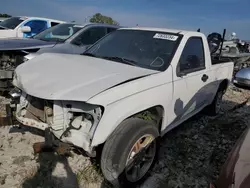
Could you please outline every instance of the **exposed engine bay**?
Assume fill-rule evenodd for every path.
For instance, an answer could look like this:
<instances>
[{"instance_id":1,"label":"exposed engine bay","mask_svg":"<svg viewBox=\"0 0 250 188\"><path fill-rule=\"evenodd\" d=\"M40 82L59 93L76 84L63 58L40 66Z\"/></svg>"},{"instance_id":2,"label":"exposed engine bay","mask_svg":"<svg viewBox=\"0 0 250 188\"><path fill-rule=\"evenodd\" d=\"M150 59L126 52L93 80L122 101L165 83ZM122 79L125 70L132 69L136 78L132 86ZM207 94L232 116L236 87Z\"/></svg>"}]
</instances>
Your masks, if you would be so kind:
<instances>
[{"instance_id":1,"label":"exposed engine bay","mask_svg":"<svg viewBox=\"0 0 250 188\"><path fill-rule=\"evenodd\" d=\"M39 50L40 49L31 49L33 50L28 50L8 51L4 51L0 52L0 92L10 91L9 90L11 87L12 89L12 84L11 84L13 76L13 72L17 66L26 61L23 57L31 52L35 52Z\"/></svg>"},{"instance_id":2,"label":"exposed engine bay","mask_svg":"<svg viewBox=\"0 0 250 188\"><path fill-rule=\"evenodd\" d=\"M77 147L82 148L86 151L88 155L95 155L92 147L90 147L91 140L103 113L102 107L82 102L64 101L58 101L48 100L42 99L28 95L23 92L18 99L19 101L16 110L16 119L24 125L34 127L43 130L49 129L57 139L59 139L65 143L72 144Z\"/></svg>"},{"instance_id":3,"label":"exposed engine bay","mask_svg":"<svg viewBox=\"0 0 250 188\"><path fill-rule=\"evenodd\" d=\"M23 62L23 59L24 53L22 54L10 52L4 52L0 53L0 68L1 70L5 70L9 71L10 70L14 70L17 66Z\"/></svg>"}]
</instances>

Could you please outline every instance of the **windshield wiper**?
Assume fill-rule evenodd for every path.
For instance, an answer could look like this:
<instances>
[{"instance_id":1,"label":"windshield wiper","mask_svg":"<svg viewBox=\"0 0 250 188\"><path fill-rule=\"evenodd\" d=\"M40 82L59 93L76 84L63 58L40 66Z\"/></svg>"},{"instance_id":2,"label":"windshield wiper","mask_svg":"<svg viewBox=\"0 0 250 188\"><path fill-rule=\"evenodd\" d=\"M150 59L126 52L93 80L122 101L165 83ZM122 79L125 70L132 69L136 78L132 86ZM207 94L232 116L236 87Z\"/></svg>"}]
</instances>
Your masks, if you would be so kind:
<instances>
[{"instance_id":1,"label":"windshield wiper","mask_svg":"<svg viewBox=\"0 0 250 188\"><path fill-rule=\"evenodd\" d=\"M99 57L91 53L85 52L87 53L83 53L80 55L84 55L94 57Z\"/></svg>"},{"instance_id":2,"label":"windshield wiper","mask_svg":"<svg viewBox=\"0 0 250 188\"><path fill-rule=\"evenodd\" d=\"M137 63L137 62L133 60L128 59L114 56L102 56L101 58L109 60L118 61L122 63L129 64L127 65L138 66L136 65Z\"/></svg>"}]
</instances>

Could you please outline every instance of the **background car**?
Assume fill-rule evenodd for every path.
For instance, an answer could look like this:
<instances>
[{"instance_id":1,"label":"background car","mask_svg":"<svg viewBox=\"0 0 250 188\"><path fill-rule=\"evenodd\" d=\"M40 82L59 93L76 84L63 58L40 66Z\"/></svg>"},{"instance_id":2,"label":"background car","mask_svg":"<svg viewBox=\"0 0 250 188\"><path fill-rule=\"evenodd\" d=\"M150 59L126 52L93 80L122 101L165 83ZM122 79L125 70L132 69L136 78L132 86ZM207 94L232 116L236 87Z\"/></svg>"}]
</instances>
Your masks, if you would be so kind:
<instances>
[{"instance_id":1,"label":"background car","mask_svg":"<svg viewBox=\"0 0 250 188\"><path fill-rule=\"evenodd\" d=\"M2 17L0 17L0 22L4 21L6 18Z\"/></svg>"},{"instance_id":2,"label":"background car","mask_svg":"<svg viewBox=\"0 0 250 188\"><path fill-rule=\"evenodd\" d=\"M0 38L19 37L21 38L30 37L39 33L43 31L60 23L64 23L64 21L56 20L47 18L35 17L18 16L16 17L12 17L8 18L1 22L0 23Z\"/></svg>"},{"instance_id":3,"label":"background car","mask_svg":"<svg viewBox=\"0 0 250 188\"><path fill-rule=\"evenodd\" d=\"M240 70L235 74L234 80L233 78L233 83L238 87L244 88L248 88L249 90L250 86L250 68L244 68Z\"/></svg>"},{"instance_id":4,"label":"background car","mask_svg":"<svg viewBox=\"0 0 250 188\"><path fill-rule=\"evenodd\" d=\"M25 60L31 59L38 55L46 52L55 53L79 54L83 53L87 47L93 44L107 34L122 27L120 26L107 24L97 23L88 23L83 25L79 24L71 23L65 23L54 27L47 30L33 37L33 39L37 39L41 41L45 41L50 43L54 43L54 45L44 47L39 49L36 53L32 52L25 56Z\"/></svg>"},{"instance_id":5,"label":"background car","mask_svg":"<svg viewBox=\"0 0 250 188\"><path fill-rule=\"evenodd\" d=\"M4 92L8 90L12 85L11 83L14 69L20 64L27 60L34 58L38 55L47 52L73 54L79 54L83 53L86 49L88 47L107 34L121 27L119 26L104 24L95 24L90 23L83 25L72 23L63 23L50 28L30 38L8 39L4 39L0 40L0 91Z\"/></svg>"}]
</instances>

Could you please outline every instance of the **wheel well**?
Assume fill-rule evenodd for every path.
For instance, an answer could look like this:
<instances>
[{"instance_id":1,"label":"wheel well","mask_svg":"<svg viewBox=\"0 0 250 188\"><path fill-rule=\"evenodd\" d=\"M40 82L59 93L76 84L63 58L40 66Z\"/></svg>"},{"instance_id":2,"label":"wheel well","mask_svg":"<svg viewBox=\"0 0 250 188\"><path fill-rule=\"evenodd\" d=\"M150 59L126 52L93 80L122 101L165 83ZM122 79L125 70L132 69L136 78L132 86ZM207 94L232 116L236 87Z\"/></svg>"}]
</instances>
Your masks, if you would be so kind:
<instances>
[{"instance_id":1,"label":"wheel well","mask_svg":"<svg viewBox=\"0 0 250 188\"><path fill-rule=\"evenodd\" d=\"M221 90L225 92L228 86L229 81L226 79L225 79L220 83L218 91L219 90Z\"/></svg>"},{"instance_id":2,"label":"wheel well","mask_svg":"<svg viewBox=\"0 0 250 188\"><path fill-rule=\"evenodd\" d=\"M161 130L162 125L162 121L164 110L165 109L161 106L153 106L155 107L151 107L135 114L127 118L135 117L143 119L149 121L155 121L157 128L158 126L159 133Z\"/></svg>"},{"instance_id":3,"label":"wheel well","mask_svg":"<svg viewBox=\"0 0 250 188\"><path fill-rule=\"evenodd\" d=\"M158 105L158 106L151 107L147 109L146 109L126 118L127 119L135 117L143 119L149 121L155 121L157 127L159 131L160 134L162 126L162 121L164 112L164 108L162 106ZM96 152L96 156L97 162L100 162L100 158L104 145L106 142L105 140L105 142L97 146L96 146L95 150Z\"/></svg>"}]
</instances>

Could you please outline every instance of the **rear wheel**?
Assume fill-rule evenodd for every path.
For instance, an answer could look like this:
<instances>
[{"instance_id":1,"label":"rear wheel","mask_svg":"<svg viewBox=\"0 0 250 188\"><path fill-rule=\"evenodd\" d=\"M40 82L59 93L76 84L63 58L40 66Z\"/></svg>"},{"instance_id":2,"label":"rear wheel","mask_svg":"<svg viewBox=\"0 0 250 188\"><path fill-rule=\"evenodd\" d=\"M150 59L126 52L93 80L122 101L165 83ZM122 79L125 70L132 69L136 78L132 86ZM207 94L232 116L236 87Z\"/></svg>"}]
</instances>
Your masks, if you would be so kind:
<instances>
[{"instance_id":1,"label":"rear wheel","mask_svg":"<svg viewBox=\"0 0 250 188\"><path fill-rule=\"evenodd\" d=\"M213 101L211 105L210 103L209 107L208 105L205 110L206 114L213 116L214 116L218 115L221 110L223 96L225 92L222 88L219 88Z\"/></svg>"},{"instance_id":2,"label":"rear wheel","mask_svg":"<svg viewBox=\"0 0 250 188\"><path fill-rule=\"evenodd\" d=\"M101 168L105 178L111 183L115 186L120 187L125 187L132 186L145 178L148 171L149 171L153 164L157 149L157 140L159 136L159 133L157 128L153 122L147 121L137 118L133 118L125 120L119 126L112 134L106 142L103 149L101 159Z\"/></svg>"}]
</instances>

